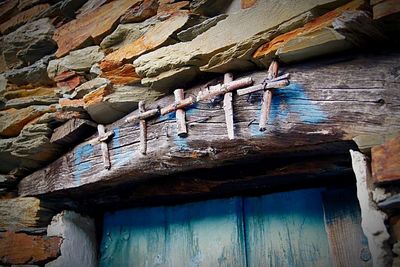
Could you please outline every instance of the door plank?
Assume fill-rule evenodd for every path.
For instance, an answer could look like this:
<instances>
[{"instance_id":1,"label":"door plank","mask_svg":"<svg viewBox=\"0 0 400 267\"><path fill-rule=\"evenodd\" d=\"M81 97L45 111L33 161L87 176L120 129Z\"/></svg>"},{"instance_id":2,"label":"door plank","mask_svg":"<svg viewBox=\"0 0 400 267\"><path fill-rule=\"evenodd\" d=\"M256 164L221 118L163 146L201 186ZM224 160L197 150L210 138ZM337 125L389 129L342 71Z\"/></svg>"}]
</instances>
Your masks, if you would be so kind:
<instances>
[{"instance_id":1,"label":"door plank","mask_svg":"<svg viewBox=\"0 0 400 267\"><path fill-rule=\"evenodd\" d=\"M324 267L331 266L331 262L327 237L324 227L324 220L320 189L309 189L296 191L272 194L259 197L246 198L244 202L246 239L247 245L248 266L294 266L299 267L322 266Z\"/></svg>"},{"instance_id":2,"label":"door plank","mask_svg":"<svg viewBox=\"0 0 400 267\"><path fill-rule=\"evenodd\" d=\"M371 267L372 265L371 255L368 248L368 241L364 235L361 226L361 221L360 210L354 189L350 188L346 188L344 189L328 190L322 193L325 219L325 225L328 236L329 245L333 262L333 266L337 267L346 266L360 266Z\"/></svg>"},{"instance_id":3,"label":"door plank","mask_svg":"<svg viewBox=\"0 0 400 267\"><path fill-rule=\"evenodd\" d=\"M134 209L105 214L103 240L101 246L101 255L100 266L194 266L198 267L219 266L245 266L245 253L243 235L241 198L237 198L217 200L187 204L173 207L147 208Z\"/></svg>"}]
</instances>

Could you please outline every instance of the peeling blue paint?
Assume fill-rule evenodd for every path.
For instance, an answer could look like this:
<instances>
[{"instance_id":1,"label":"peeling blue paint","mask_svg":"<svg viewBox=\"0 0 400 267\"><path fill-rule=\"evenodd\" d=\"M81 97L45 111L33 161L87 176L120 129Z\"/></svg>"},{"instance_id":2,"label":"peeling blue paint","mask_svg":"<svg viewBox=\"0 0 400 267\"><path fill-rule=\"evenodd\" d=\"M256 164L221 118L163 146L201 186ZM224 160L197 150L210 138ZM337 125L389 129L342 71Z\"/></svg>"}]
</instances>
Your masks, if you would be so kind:
<instances>
[{"instance_id":1,"label":"peeling blue paint","mask_svg":"<svg viewBox=\"0 0 400 267\"><path fill-rule=\"evenodd\" d=\"M174 138L174 143L177 148L181 151L190 150L190 146L188 144L187 139L188 138L184 137L177 136L175 133Z\"/></svg>"},{"instance_id":2,"label":"peeling blue paint","mask_svg":"<svg viewBox=\"0 0 400 267\"><path fill-rule=\"evenodd\" d=\"M122 148L122 146L120 142L120 129L118 128L113 128L114 135L112 141L112 148L114 151L115 162L111 164L113 165L111 166L118 166L122 165L129 160L129 157L128 152L124 152Z\"/></svg>"},{"instance_id":3,"label":"peeling blue paint","mask_svg":"<svg viewBox=\"0 0 400 267\"><path fill-rule=\"evenodd\" d=\"M295 83L291 83L290 85L278 90L275 90L273 94L268 124L276 124L280 121L287 121L289 116L297 116L302 123L309 124L318 124L328 120L326 113L317 105L313 103L308 97L302 85ZM252 123L250 127L250 132L252 136L260 136L268 132L268 128L266 132L260 132L258 124L261 114L261 107L262 103L260 100L255 117L258 123Z\"/></svg>"},{"instance_id":4,"label":"peeling blue paint","mask_svg":"<svg viewBox=\"0 0 400 267\"><path fill-rule=\"evenodd\" d=\"M288 114L294 113L298 115L301 121L306 124L317 124L323 122L327 120L327 115L319 106L315 104L310 100L306 94L303 86L296 83L291 83L290 85L279 90L274 93L273 100L274 107L279 109L279 115L287 119ZM286 106L287 107L286 111L281 108ZM275 113L275 119L277 116ZM271 119L273 123L273 118L271 118Z\"/></svg>"},{"instance_id":5,"label":"peeling blue paint","mask_svg":"<svg viewBox=\"0 0 400 267\"><path fill-rule=\"evenodd\" d=\"M92 167L92 163L88 161L87 162L83 162L86 158L90 157L93 153L93 147L90 143L85 145L77 148L77 149L74 155L74 159L75 171L73 176L74 178L74 185L78 186L81 185L81 177L83 173L91 169Z\"/></svg>"}]
</instances>

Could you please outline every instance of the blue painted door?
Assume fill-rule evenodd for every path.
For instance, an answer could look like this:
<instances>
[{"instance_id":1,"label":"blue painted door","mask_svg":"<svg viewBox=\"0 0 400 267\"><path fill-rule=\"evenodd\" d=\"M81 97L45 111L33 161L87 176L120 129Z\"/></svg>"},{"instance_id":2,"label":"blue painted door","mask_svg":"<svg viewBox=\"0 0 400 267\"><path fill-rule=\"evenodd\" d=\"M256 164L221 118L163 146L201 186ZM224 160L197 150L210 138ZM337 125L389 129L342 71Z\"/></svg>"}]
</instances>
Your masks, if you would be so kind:
<instances>
[{"instance_id":1,"label":"blue painted door","mask_svg":"<svg viewBox=\"0 0 400 267\"><path fill-rule=\"evenodd\" d=\"M344 266L371 266L368 247L361 230L358 204L354 192L321 189L309 189L289 192L277 193L257 197L237 198L207 201L177 206L133 209L105 214L101 247L100 266L144 266L208 266ZM347 198L337 197L337 193L342 194L346 192Z\"/></svg>"}]
</instances>

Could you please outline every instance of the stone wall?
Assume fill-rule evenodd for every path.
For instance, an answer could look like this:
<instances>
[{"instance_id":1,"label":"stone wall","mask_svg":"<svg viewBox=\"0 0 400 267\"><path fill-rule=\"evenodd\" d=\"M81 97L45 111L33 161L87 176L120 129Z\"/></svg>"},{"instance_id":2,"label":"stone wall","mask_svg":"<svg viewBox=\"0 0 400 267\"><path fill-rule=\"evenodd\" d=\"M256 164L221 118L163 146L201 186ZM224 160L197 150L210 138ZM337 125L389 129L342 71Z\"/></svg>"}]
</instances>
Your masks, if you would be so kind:
<instances>
[{"instance_id":1,"label":"stone wall","mask_svg":"<svg viewBox=\"0 0 400 267\"><path fill-rule=\"evenodd\" d=\"M398 44L400 4L394 0L369 1L321 0L312 1L294 0L277 1L257 0L199 0L185 1L163 0L34 0L5 0L0 5L0 193L1 236L0 244L0 264L44 264L62 254L51 266L61 266L65 260L65 246L72 246L66 238L69 229L56 237L48 237L45 228L52 216L62 209L51 205L44 200L17 197L16 187L20 179L51 162L95 131L96 123L110 124L136 109L139 101L151 102L169 94L171 90L192 84L197 78L206 79L230 71L237 72L267 67L274 57L287 65L315 57L351 50L379 48L389 43ZM393 165L385 166L381 172L378 164L375 168L377 182L390 182L399 178L398 173L384 172ZM38 248L34 251L24 250L25 255L18 255L8 244L21 244ZM394 213L390 220L395 237L397 233L398 216ZM372 155L392 153L376 149Z\"/></svg>"}]
</instances>

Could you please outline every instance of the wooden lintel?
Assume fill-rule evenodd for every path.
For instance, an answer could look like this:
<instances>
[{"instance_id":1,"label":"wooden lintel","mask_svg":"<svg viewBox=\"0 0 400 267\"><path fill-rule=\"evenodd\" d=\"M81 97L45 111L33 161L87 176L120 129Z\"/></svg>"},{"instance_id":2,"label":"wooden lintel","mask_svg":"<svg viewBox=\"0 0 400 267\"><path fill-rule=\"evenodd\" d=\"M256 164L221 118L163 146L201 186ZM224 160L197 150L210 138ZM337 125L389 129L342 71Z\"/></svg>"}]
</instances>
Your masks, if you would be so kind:
<instances>
[{"instance_id":1,"label":"wooden lintel","mask_svg":"<svg viewBox=\"0 0 400 267\"><path fill-rule=\"evenodd\" d=\"M291 85L283 90L277 90L273 99L270 118L271 124L268 133L259 131L257 121L260 115L261 92L253 94L250 99L246 96L234 97L235 117L235 142L227 142L225 119L222 106L214 106L207 102L199 102L186 109L186 121L191 134L183 139L172 134L176 122L173 116L162 116L147 120L148 129L147 142L147 157L141 157L131 151L139 151L139 141L140 131L137 125L124 123L124 118L106 127L115 133L109 143L110 159L113 167L110 171L103 170L100 154L100 146L88 146L88 142L82 143L46 167L24 178L19 185L19 192L22 196L67 192L82 188L81 192L96 191L115 185L138 181L144 181L150 177L159 177L202 168L210 168L242 160L251 156L264 156L289 153L314 153L316 148L342 141L350 141L354 138L372 133L383 136L400 131L400 106L398 76L393 70L397 67L400 59L399 52L386 55L370 55L344 60L343 58L335 63L318 60L287 68L286 71L291 73ZM175 101L174 96L170 95L148 105L149 110L166 106ZM253 79L256 85L262 83L266 76L263 71L244 75ZM196 95L205 85L200 85L185 91L189 95ZM140 111L135 111L129 116L137 116Z\"/></svg>"}]
</instances>

